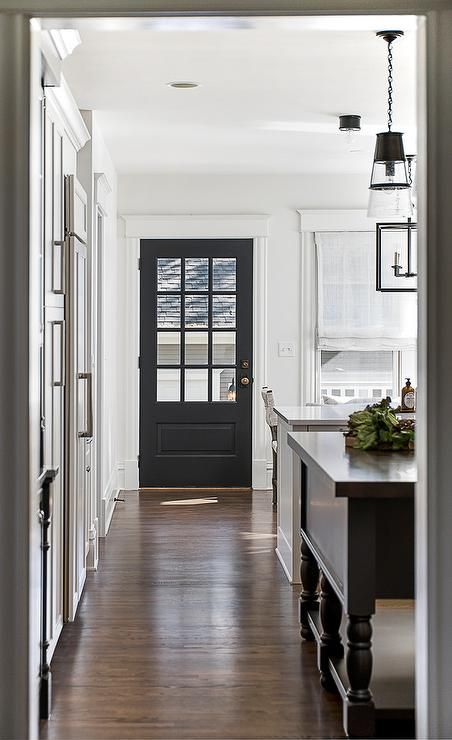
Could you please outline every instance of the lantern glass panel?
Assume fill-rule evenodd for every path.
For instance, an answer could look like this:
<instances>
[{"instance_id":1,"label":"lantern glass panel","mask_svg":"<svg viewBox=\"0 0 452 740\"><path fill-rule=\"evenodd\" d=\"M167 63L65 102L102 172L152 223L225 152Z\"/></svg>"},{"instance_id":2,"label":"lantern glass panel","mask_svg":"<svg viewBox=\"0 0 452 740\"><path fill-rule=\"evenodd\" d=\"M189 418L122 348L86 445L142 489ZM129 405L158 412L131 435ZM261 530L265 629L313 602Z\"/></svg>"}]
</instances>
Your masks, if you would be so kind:
<instances>
[{"instance_id":1,"label":"lantern glass panel","mask_svg":"<svg viewBox=\"0 0 452 740\"><path fill-rule=\"evenodd\" d=\"M369 194L368 217L385 220L393 218L395 219L408 218L412 215L411 188L405 188L403 189L380 189L376 190L370 189Z\"/></svg>"},{"instance_id":2,"label":"lantern glass panel","mask_svg":"<svg viewBox=\"0 0 452 740\"><path fill-rule=\"evenodd\" d=\"M373 165L371 180L371 188L389 188L400 187L405 188L409 186L408 174L405 161L375 161Z\"/></svg>"}]
</instances>

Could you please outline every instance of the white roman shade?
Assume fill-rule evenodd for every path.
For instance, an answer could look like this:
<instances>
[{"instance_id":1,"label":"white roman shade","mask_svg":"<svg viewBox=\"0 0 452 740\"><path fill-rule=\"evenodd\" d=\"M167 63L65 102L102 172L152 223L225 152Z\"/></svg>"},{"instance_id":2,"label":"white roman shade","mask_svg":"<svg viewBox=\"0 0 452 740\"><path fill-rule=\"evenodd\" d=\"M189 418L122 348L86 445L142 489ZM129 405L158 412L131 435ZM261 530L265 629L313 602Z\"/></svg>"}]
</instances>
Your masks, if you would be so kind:
<instances>
[{"instance_id":1,"label":"white roman shade","mask_svg":"<svg viewBox=\"0 0 452 740\"><path fill-rule=\"evenodd\" d=\"M416 349L417 323L417 293L382 293L376 291L376 256L375 231L369 232L315 232L318 274L318 306L317 345L319 349L335 351L346 350L397 350Z\"/></svg>"}]
</instances>

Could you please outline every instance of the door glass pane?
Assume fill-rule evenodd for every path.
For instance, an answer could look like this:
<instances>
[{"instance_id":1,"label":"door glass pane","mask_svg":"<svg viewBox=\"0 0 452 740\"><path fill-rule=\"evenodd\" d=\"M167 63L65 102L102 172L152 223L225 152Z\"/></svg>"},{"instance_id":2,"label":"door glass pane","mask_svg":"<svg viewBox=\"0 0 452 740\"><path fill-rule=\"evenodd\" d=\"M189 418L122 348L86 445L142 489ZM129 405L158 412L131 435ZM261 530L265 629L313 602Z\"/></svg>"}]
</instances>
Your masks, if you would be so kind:
<instances>
[{"instance_id":1,"label":"door glass pane","mask_svg":"<svg viewBox=\"0 0 452 740\"><path fill-rule=\"evenodd\" d=\"M185 369L185 401L208 401L208 369Z\"/></svg>"},{"instance_id":2,"label":"door glass pane","mask_svg":"<svg viewBox=\"0 0 452 740\"><path fill-rule=\"evenodd\" d=\"M180 364L180 332L169 332L159 331L157 334L157 363L161 365L176 365Z\"/></svg>"},{"instance_id":3,"label":"door glass pane","mask_svg":"<svg viewBox=\"0 0 452 740\"><path fill-rule=\"evenodd\" d=\"M236 401L236 385L235 368L226 368L224 369L212 369L212 401Z\"/></svg>"},{"instance_id":4,"label":"door glass pane","mask_svg":"<svg viewBox=\"0 0 452 740\"><path fill-rule=\"evenodd\" d=\"M180 369L157 369L157 401L180 401Z\"/></svg>"},{"instance_id":5,"label":"door glass pane","mask_svg":"<svg viewBox=\"0 0 452 740\"><path fill-rule=\"evenodd\" d=\"M181 289L181 260L176 258L158 258L157 263L157 287L158 291L177 291Z\"/></svg>"},{"instance_id":6,"label":"door glass pane","mask_svg":"<svg viewBox=\"0 0 452 740\"><path fill-rule=\"evenodd\" d=\"M185 297L185 326L189 328L206 327L208 326L208 295L189 295Z\"/></svg>"},{"instance_id":7,"label":"door glass pane","mask_svg":"<svg viewBox=\"0 0 452 740\"><path fill-rule=\"evenodd\" d=\"M236 258L213 258L213 291L236 291Z\"/></svg>"},{"instance_id":8,"label":"door glass pane","mask_svg":"<svg viewBox=\"0 0 452 740\"><path fill-rule=\"evenodd\" d=\"M208 258L185 258L185 291L208 291L208 268L209 270Z\"/></svg>"},{"instance_id":9,"label":"door glass pane","mask_svg":"<svg viewBox=\"0 0 452 740\"><path fill-rule=\"evenodd\" d=\"M191 365L207 364L208 360L208 332L185 332L185 364Z\"/></svg>"},{"instance_id":10,"label":"door glass pane","mask_svg":"<svg viewBox=\"0 0 452 740\"><path fill-rule=\"evenodd\" d=\"M235 327L236 323L236 297L228 295L214 295L213 298L212 309L213 307L212 325L215 327Z\"/></svg>"},{"instance_id":11,"label":"door glass pane","mask_svg":"<svg viewBox=\"0 0 452 740\"><path fill-rule=\"evenodd\" d=\"M212 361L214 365L235 365L236 361L236 333L227 331L227 332L212 332L213 345L212 349L213 353Z\"/></svg>"},{"instance_id":12,"label":"door glass pane","mask_svg":"<svg viewBox=\"0 0 452 740\"><path fill-rule=\"evenodd\" d=\"M176 328L180 327L181 297L176 295L159 295L157 298L157 326L160 328Z\"/></svg>"}]
</instances>

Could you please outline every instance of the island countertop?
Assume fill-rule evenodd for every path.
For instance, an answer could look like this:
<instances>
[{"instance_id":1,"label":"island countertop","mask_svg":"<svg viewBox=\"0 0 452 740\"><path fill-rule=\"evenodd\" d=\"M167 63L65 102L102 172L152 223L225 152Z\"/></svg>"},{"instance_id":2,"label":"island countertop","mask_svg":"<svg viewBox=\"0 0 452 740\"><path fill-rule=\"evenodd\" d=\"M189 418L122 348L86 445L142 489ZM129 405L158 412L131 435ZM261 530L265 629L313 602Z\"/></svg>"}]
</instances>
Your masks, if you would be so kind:
<instances>
[{"instance_id":1,"label":"island countertop","mask_svg":"<svg viewBox=\"0 0 452 740\"><path fill-rule=\"evenodd\" d=\"M274 410L277 416L291 426L306 425L333 425L331 426L346 424L350 415L356 411L361 410L365 407L365 404L327 404L315 406L275 406Z\"/></svg>"},{"instance_id":2,"label":"island countertop","mask_svg":"<svg viewBox=\"0 0 452 740\"><path fill-rule=\"evenodd\" d=\"M316 432L292 432L287 435L289 445L305 464L315 467L323 472L334 483L336 497L412 497L417 479L416 459L413 452L366 451L345 447L344 435L340 432L327 434Z\"/></svg>"}]
</instances>

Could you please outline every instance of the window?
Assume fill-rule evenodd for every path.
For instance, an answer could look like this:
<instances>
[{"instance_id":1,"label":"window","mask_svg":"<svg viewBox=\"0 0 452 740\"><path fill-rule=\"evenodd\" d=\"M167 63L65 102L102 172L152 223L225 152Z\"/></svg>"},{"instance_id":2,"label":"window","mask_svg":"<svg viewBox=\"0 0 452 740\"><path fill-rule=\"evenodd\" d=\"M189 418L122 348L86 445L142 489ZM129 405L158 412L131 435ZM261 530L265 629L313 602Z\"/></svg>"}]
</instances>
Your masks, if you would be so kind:
<instances>
[{"instance_id":1,"label":"window","mask_svg":"<svg viewBox=\"0 0 452 740\"><path fill-rule=\"evenodd\" d=\"M316 341L319 358L318 388L320 396L327 397L331 403L365 399L370 402L386 396L399 397L403 377L408 375L415 384L417 294L377 293L375 282L375 232L323 232L315 234L318 282L317 331Z\"/></svg>"},{"instance_id":2,"label":"window","mask_svg":"<svg viewBox=\"0 0 452 740\"><path fill-rule=\"evenodd\" d=\"M394 362L393 351L332 351L320 350L321 397L327 396L341 400L379 399L388 396L396 396L400 393L398 388L394 389Z\"/></svg>"}]
</instances>

